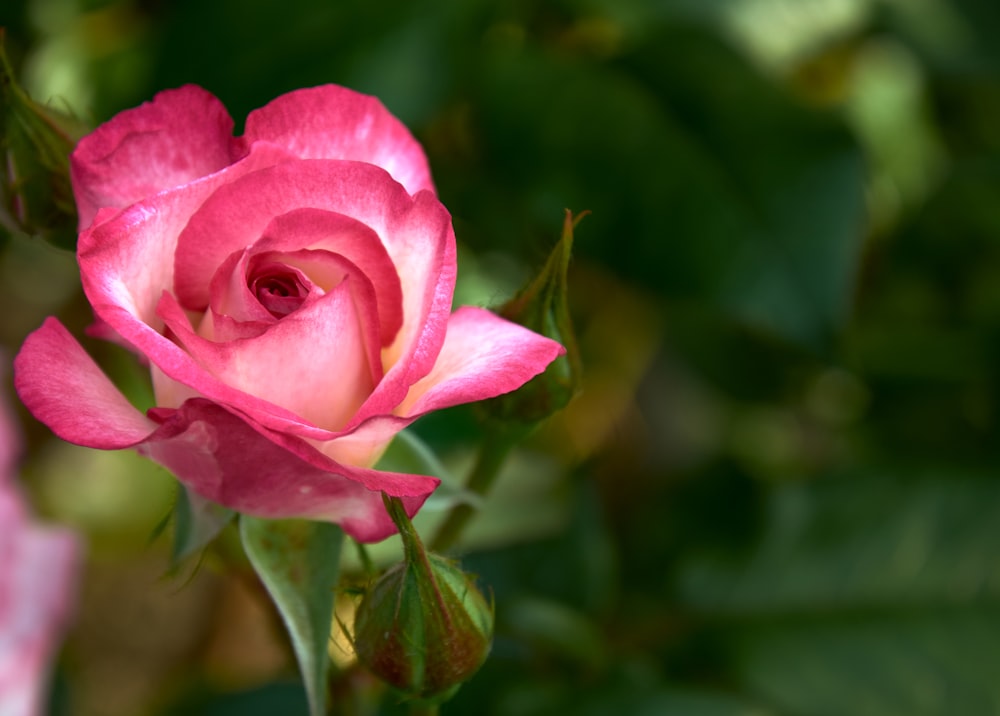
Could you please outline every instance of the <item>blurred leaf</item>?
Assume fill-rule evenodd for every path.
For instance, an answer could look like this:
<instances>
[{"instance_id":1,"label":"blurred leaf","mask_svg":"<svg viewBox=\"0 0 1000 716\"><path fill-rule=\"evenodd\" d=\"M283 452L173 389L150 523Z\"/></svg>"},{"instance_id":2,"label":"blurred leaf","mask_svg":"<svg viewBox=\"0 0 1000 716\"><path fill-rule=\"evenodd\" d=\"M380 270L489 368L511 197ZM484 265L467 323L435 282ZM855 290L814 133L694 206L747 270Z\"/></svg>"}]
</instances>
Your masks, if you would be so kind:
<instances>
[{"instance_id":1,"label":"blurred leaf","mask_svg":"<svg viewBox=\"0 0 1000 716\"><path fill-rule=\"evenodd\" d=\"M284 716L303 716L308 713L307 700L301 684L281 683L273 683L255 689L234 693L218 694L210 693L186 698L163 713L163 716L273 716L278 713Z\"/></svg>"},{"instance_id":2,"label":"blurred leaf","mask_svg":"<svg viewBox=\"0 0 1000 716\"><path fill-rule=\"evenodd\" d=\"M995 674L1000 655L995 636L1000 628L1000 613L992 606L955 609L928 609L913 613L895 610L863 615L832 615L823 619L781 619L735 631L731 643L742 681L751 690L780 706L784 712L807 716L899 716L942 716L946 714L995 714L1000 694Z\"/></svg>"},{"instance_id":3,"label":"blurred leaf","mask_svg":"<svg viewBox=\"0 0 1000 716\"><path fill-rule=\"evenodd\" d=\"M994 557L1000 549L1000 482L975 475L935 475L908 479L867 474L780 487L771 495L769 528L747 559L738 565L694 559L681 573L679 586L683 601L714 623L733 653L737 675L743 685L793 713L807 716L972 713L989 713L1000 700L1000 689L991 670L981 665L1000 663L1000 644L985 635L1000 631L1000 570Z\"/></svg>"},{"instance_id":4,"label":"blurred leaf","mask_svg":"<svg viewBox=\"0 0 1000 716\"><path fill-rule=\"evenodd\" d=\"M470 571L481 575L482 581L496 591L498 604L506 599L531 595L562 602L584 611L591 612L606 608L611 601L615 587L616 563L612 544L597 501L597 492L591 484L561 479L558 472L536 473L530 479L534 482L550 481L549 492L529 492L529 480L519 476L518 472L529 475L527 466L521 467L516 456L507 466L519 469L502 473L496 491L488 499L485 511L471 526L471 544L480 550L492 549L468 555L462 562ZM504 512L508 515L506 524L508 539L480 539L481 533L494 531L502 535ZM547 515L546 531L539 531L542 515ZM556 493L550 485L558 478L560 490Z\"/></svg>"},{"instance_id":5,"label":"blurred leaf","mask_svg":"<svg viewBox=\"0 0 1000 716\"><path fill-rule=\"evenodd\" d=\"M426 21L436 13L420 12L417 5L397 1L373 3L350 0L334 3L311 0L286 0L263 2L260 12L247 13L239 0L220 0L209 5L193 0L181 0L164 5L158 26L161 36L152 84L159 88L195 81L222 97L239 129L247 113L286 91L331 81L353 85L356 90L372 92L377 88L351 84L349 74L360 80L385 78L379 67L394 55L407 61L394 66L396 77L408 71L429 90L438 79L415 72L428 61L426 40L407 29L412 25L430 30L433 26ZM396 80L392 88L403 91L402 100L406 104L415 90ZM277 13L284 19L277 26L272 19ZM202 52L190 53L191 46L202 48ZM217 32L220 27L228 28L224 35Z\"/></svg>"},{"instance_id":6,"label":"blurred leaf","mask_svg":"<svg viewBox=\"0 0 1000 716\"><path fill-rule=\"evenodd\" d=\"M507 631L544 652L550 653L557 657L577 663L584 669L596 670L602 666L609 653L603 638L596 626L586 615L560 602L536 598L521 598L505 602L500 616Z\"/></svg>"},{"instance_id":7,"label":"blurred leaf","mask_svg":"<svg viewBox=\"0 0 1000 716\"><path fill-rule=\"evenodd\" d=\"M376 465L376 470L433 476L439 478L442 482L438 489L428 498L423 509L433 512L443 511L458 503L466 502L478 505L481 501L479 497L465 490L451 472L439 459L430 446L426 443L412 430L403 430L397 434Z\"/></svg>"},{"instance_id":8,"label":"blurred leaf","mask_svg":"<svg viewBox=\"0 0 1000 716\"><path fill-rule=\"evenodd\" d=\"M312 716L324 716L326 705L327 674L329 667L328 644L333 612L334 591L339 575L339 564L343 533L337 525L299 520L264 520L241 515L240 526L242 541L248 557L274 601L288 629L307 691Z\"/></svg>"},{"instance_id":9,"label":"blurred leaf","mask_svg":"<svg viewBox=\"0 0 1000 716\"><path fill-rule=\"evenodd\" d=\"M786 69L791 64L846 35L860 31L878 0L840 0L836 2L807 2L763 0L715 0L711 3L700 0L661 0L657 5L660 12L702 21L718 28L723 34L734 37L753 54L756 61L777 69Z\"/></svg>"},{"instance_id":10,"label":"blurred leaf","mask_svg":"<svg viewBox=\"0 0 1000 716\"><path fill-rule=\"evenodd\" d=\"M699 27L656 27L640 46L608 67L578 62L532 50L498 50L482 84L482 122L497 185L468 187L495 202L485 213L497 218L497 229L512 237L524 232L511 222L520 212L556 211L555 202L592 209L587 231L576 246L579 257L592 255L669 296L704 296L742 319L817 350L827 350L847 315L863 228L863 163L857 146L836 116L806 109L796 104L732 50ZM530 197L531 206L511 210L519 196ZM594 234L605 238L598 248L585 240Z\"/></svg>"},{"instance_id":11,"label":"blurred leaf","mask_svg":"<svg viewBox=\"0 0 1000 716\"><path fill-rule=\"evenodd\" d=\"M494 653L481 674L462 688L451 705L456 713L474 713L486 716L546 716L565 713L577 716L604 716L608 714L627 714L631 716L779 716L779 712L761 707L752 700L708 689L666 683L651 662L629 655L615 653L606 672L598 674L587 672L585 677L556 679L551 671L551 662L540 661L517 671L510 652L503 654Z\"/></svg>"},{"instance_id":12,"label":"blurred leaf","mask_svg":"<svg viewBox=\"0 0 1000 716\"><path fill-rule=\"evenodd\" d=\"M655 688L631 689L605 695L589 695L574 712L577 716L601 716L612 713L627 714L631 716L777 716L775 712L758 708L726 695L716 693L665 687Z\"/></svg>"},{"instance_id":13,"label":"blurred leaf","mask_svg":"<svg viewBox=\"0 0 1000 716\"><path fill-rule=\"evenodd\" d=\"M911 3L904 0L894 0L884 3L887 8L886 17L894 32L915 46L929 63L949 73L962 73L979 74L1000 69L1000 53L994 40L996 29L1000 23L1000 8L991 0L950 0L946 2Z\"/></svg>"}]
</instances>

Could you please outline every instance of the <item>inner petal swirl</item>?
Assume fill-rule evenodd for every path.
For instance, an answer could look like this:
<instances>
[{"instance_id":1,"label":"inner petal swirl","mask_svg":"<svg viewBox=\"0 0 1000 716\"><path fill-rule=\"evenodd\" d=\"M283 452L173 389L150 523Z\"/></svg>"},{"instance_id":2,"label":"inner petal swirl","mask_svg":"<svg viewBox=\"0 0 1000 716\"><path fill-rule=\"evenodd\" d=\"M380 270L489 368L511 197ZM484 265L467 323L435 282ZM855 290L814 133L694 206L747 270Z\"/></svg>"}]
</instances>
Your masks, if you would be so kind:
<instances>
[{"instance_id":1,"label":"inner petal swirl","mask_svg":"<svg viewBox=\"0 0 1000 716\"><path fill-rule=\"evenodd\" d=\"M297 269L281 264L269 264L251 271L248 283L249 289L263 307L275 318L284 317L301 307L313 288L312 283Z\"/></svg>"}]
</instances>

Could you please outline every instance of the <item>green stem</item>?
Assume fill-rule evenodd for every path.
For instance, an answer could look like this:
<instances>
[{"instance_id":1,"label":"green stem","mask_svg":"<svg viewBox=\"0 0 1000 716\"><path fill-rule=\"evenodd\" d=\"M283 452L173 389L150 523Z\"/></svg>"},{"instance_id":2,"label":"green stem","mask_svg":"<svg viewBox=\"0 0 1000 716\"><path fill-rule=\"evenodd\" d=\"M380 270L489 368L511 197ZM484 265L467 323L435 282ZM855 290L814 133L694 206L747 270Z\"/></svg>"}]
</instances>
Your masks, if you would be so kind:
<instances>
[{"instance_id":1,"label":"green stem","mask_svg":"<svg viewBox=\"0 0 1000 716\"><path fill-rule=\"evenodd\" d=\"M506 428L488 432L482 444L479 454L467 480L466 490L478 496L484 496L492 486L511 449L523 435L525 430ZM432 551L443 552L458 542L468 522L476 512L476 508L464 502L454 506L442 522L430 544Z\"/></svg>"},{"instance_id":2,"label":"green stem","mask_svg":"<svg viewBox=\"0 0 1000 716\"><path fill-rule=\"evenodd\" d=\"M376 575L376 568L369 554L367 547L363 543L355 541L358 556L365 574L370 579L374 579Z\"/></svg>"},{"instance_id":3,"label":"green stem","mask_svg":"<svg viewBox=\"0 0 1000 716\"><path fill-rule=\"evenodd\" d=\"M400 498L390 496L383 492L382 494L383 502L400 535L406 561L411 561L424 552L419 535L413 526Z\"/></svg>"}]
</instances>

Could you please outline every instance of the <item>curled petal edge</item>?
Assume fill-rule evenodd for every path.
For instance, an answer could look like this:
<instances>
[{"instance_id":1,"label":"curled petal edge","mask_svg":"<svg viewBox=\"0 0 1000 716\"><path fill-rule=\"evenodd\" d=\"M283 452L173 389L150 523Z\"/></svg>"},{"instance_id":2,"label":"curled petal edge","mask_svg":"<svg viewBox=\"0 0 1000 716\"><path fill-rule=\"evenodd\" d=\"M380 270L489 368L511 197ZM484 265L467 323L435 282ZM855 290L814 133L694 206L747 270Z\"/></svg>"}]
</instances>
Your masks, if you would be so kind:
<instances>
[{"instance_id":1,"label":"curled petal edge","mask_svg":"<svg viewBox=\"0 0 1000 716\"><path fill-rule=\"evenodd\" d=\"M414 514L440 482L434 477L385 472L340 464L298 438L270 431L246 417L203 398L189 399L177 409L152 409L148 417L132 406L58 320L49 319L27 339L15 361L15 385L24 404L59 437L74 444L101 449L135 449L171 470L179 480L202 496L241 512L264 518L296 517L337 522L354 538L364 542L378 541L396 532L382 505L380 491L402 498L409 514Z\"/></svg>"}]
</instances>

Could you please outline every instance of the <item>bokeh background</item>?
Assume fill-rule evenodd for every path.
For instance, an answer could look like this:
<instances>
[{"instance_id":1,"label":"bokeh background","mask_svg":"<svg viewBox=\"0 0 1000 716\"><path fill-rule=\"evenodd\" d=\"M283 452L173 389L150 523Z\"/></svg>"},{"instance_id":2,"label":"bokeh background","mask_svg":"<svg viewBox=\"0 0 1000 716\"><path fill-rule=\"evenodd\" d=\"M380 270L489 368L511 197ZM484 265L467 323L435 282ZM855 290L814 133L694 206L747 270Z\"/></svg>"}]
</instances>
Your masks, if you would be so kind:
<instances>
[{"instance_id":1,"label":"bokeh background","mask_svg":"<svg viewBox=\"0 0 1000 716\"><path fill-rule=\"evenodd\" d=\"M296 87L334 81L379 96L426 146L442 200L453 213L460 249L458 303L496 305L538 267L559 235L564 209L593 212L578 226L570 296L587 374L579 398L520 448L464 545L464 563L496 597L498 628L492 657L442 713L499 716L630 714L644 716L915 716L1000 714L1000 44L1000 6L991 0L161 0L3 0L0 18L19 77L35 98L71 110L92 126L166 88L193 81L221 97L240 126L248 111ZM212 553L178 576L167 575L166 544L152 535L174 500L172 478L134 456L91 452L62 445L22 411L26 447L22 475L41 514L80 528L90 545L77 619L57 669L54 713L93 716L304 713L304 702L279 632L258 591L221 568ZM89 319L71 254L16 235L5 240L0 257L0 338L9 355L47 314L58 314L79 336ZM472 410L457 409L423 419L414 428L461 477L482 432ZM142 369L117 348L87 344L138 403L150 398Z\"/></svg>"}]
</instances>

